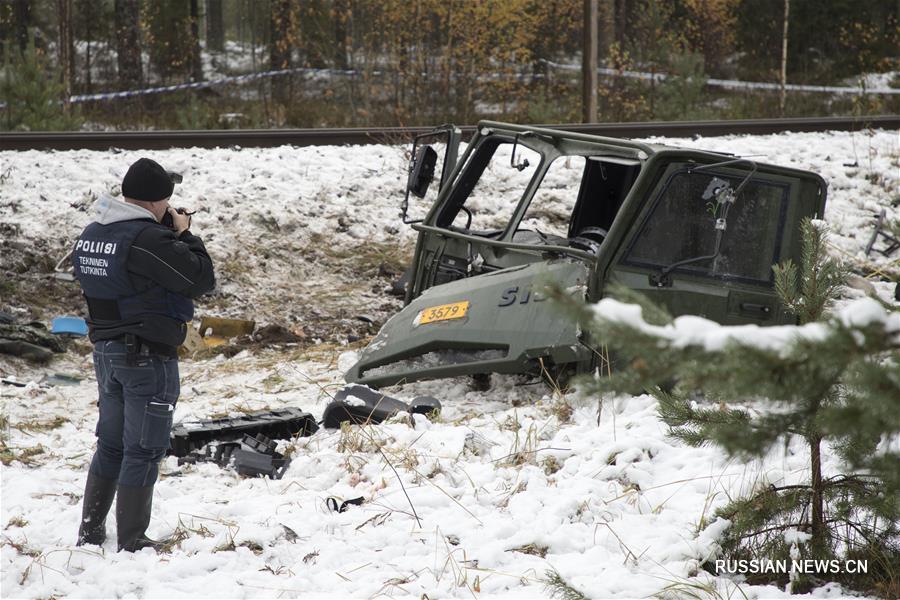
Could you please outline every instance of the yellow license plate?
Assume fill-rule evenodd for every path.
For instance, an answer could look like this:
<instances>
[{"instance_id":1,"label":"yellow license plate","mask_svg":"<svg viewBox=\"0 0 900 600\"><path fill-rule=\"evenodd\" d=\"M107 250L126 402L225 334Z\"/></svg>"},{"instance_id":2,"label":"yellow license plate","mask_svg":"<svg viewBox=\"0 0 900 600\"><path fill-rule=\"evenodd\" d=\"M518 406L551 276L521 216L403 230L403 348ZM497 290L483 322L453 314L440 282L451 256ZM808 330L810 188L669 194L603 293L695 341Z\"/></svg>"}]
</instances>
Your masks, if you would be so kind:
<instances>
[{"instance_id":1,"label":"yellow license plate","mask_svg":"<svg viewBox=\"0 0 900 600\"><path fill-rule=\"evenodd\" d=\"M415 324L420 325L441 321L461 318L465 317L469 306L469 301L462 301L454 303L436 306L427 308L419 312Z\"/></svg>"}]
</instances>

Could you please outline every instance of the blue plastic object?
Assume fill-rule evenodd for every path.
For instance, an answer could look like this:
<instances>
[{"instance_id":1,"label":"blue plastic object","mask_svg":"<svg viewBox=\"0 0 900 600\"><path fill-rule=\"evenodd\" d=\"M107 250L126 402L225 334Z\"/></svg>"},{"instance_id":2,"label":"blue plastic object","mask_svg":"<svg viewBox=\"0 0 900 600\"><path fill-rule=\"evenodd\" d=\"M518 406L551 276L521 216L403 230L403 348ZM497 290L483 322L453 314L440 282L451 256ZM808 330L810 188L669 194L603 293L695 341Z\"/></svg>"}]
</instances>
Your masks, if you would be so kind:
<instances>
[{"instance_id":1,"label":"blue plastic object","mask_svg":"<svg viewBox=\"0 0 900 600\"><path fill-rule=\"evenodd\" d=\"M63 316L52 319L51 329L51 333L59 335L79 336L82 337L88 335L88 328L84 319L79 317Z\"/></svg>"}]
</instances>

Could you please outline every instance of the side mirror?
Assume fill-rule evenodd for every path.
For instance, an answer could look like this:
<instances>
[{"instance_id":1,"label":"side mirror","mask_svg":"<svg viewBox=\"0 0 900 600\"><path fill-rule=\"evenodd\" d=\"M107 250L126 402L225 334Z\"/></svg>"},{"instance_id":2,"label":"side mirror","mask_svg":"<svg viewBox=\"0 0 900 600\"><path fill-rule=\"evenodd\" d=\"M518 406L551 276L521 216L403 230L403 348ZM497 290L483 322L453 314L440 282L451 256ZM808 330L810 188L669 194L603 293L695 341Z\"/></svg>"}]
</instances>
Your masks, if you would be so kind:
<instances>
[{"instance_id":1,"label":"side mirror","mask_svg":"<svg viewBox=\"0 0 900 600\"><path fill-rule=\"evenodd\" d=\"M407 190L414 195L423 199L430 184L434 177L434 173L437 159L437 152L430 146L422 146L416 154L410 165L407 186Z\"/></svg>"}]
</instances>

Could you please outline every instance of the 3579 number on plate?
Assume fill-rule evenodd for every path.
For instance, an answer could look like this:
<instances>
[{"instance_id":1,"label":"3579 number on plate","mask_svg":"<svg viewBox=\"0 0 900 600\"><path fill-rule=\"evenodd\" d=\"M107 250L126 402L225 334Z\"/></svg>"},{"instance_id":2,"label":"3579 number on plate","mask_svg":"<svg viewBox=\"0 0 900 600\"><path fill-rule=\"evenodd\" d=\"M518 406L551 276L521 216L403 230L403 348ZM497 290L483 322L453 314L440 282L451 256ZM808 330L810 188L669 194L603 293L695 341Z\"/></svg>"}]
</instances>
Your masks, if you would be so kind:
<instances>
[{"instance_id":1,"label":"3579 number on plate","mask_svg":"<svg viewBox=\"0 0 900 600\"><path fill-rule=\"evenodd\" d=\"M431 307L422 310L417 316L414 324L421 325L441 321L461 318L466 316L469 305L469 301L458 302Z\"/></svg>"}]
</instances>

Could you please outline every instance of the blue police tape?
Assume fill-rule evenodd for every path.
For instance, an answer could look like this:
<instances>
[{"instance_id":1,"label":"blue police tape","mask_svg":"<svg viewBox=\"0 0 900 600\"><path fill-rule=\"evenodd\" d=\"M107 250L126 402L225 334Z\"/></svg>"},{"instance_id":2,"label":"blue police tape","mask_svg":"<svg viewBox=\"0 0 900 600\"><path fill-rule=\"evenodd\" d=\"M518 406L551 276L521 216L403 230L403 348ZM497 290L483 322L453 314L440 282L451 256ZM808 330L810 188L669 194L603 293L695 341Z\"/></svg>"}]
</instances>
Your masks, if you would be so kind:
<instances>
[{"instance_id":1,"label":"blue police tape","mask_svg":"<svg viewBox=\"0 0 900 600\"><path fill-rule=\"evenodd\" d=\"M76 103L133 97L184 90L200 89L232 83L241 83L254 80L297 73L308 74L352 75L359 74L357 70L294 68L261 72L212 80L115 92L85 95L74 95L69 98L69 103ZM867 93L883 95L900 94L900 88L870 88L839 86L821 86L786 84L785 89L789 91L846 94L860 94ZM705 83L710 86L734 89L759 89L776 90L781 88L780 83L754 82L708 78ZM607 76L662 81L667 78L667 74L630 71L622 71L605 68L598 68L598 73ZM564 70L579 70L580 66L554 62L544 59L539 60L551 67ZM0 110L7 108L7 103L0 101ZM379 75L381 72L373 72L372 75Z\"/></svg>"},{"instance_id":2,"label":"blue police tape","mask_svg":"<svg viewBox=\"0 0 900 600\"><path fill-rule=\"evenodd\" d=\"M254 80L292 74L317 74L324 73L342 75L353 75L358 72L351 70L300 68L274 70L222 78L213 80L147 88L117 92L71 96L68 102L72 103L123 98L185 90L205 88L233 83L241 83Z\"/></svg>"},{"instance_id":3,"label":"blue police tape","mask_svg":"<svg viewBox=\"0 0 900 600\"><path fill-rule=\"evenodd\" d=\"M356 75L358 71L350 70L302 68L274 70L221 78L215 80L195 82L114 92L70 96L69 103L76 103L133 97L184 90L200 89L233 83L241 83L254 80L292 74L320 74L343 75ZM0 109L6 109L7 103L0 101Z\"/></svg>"},{"instance_id":4,"label":"blue police tape","mask_svg":"<svg viewBox=\"0 0 900 600\"><path fill-rule=\"evenodd\" d=\"M813 85L785 84L785 90L795 92L843 94L852 94L861 95L865 94L888 95L895 95L900 94L900 88L868 88L861 86L825 86ZM706 78L705 84L712 87L741 90L781 90L781 84L769 82L756 82L726 79ZM598 74L614 78L619 77L659 82L664 81L670 76L664 73L653 73L605 68L597 68ZM553 68L568 71L581 71L581 65L554 62L544 59L539 59L539 61Z\"/></svg>"}]
</instances>

